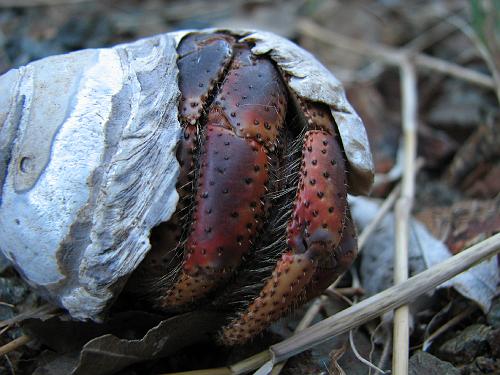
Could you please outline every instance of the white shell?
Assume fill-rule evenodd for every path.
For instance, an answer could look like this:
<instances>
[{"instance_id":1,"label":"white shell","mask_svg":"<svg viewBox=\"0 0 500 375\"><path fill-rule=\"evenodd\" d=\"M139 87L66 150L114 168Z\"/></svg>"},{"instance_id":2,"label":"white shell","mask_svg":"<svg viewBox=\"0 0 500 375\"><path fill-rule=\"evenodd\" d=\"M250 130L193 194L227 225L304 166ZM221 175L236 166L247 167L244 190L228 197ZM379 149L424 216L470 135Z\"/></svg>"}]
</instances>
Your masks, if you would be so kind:
<instances>
[{"instance_id":1,"label":"white shell","mask_svg":"<svg viewBox=\"0 0 500 375\"><path fill-rule=\"evenodd\" d=\"M176 45L189 31L160 35L111 48L85 50L46 58L8 72L0 77L0 249L29 283L45 296L66 309L74 318L99 320L131 274L150 249L149 236L151 228L169 219L175 209L178 197L175 187L179 168L175 155L175 149L180 133L177 111L179 92L177 82ZM363 124L347 101L340 83L310 54L289 41L270 33L237 30L231 32L255 43L254 54L267 54L292 77L288 85L300 96L329 104L338 126L350 168L350 185L353 193L368 192L373 178L373 164Z\"/></svg>"}]
</instances>

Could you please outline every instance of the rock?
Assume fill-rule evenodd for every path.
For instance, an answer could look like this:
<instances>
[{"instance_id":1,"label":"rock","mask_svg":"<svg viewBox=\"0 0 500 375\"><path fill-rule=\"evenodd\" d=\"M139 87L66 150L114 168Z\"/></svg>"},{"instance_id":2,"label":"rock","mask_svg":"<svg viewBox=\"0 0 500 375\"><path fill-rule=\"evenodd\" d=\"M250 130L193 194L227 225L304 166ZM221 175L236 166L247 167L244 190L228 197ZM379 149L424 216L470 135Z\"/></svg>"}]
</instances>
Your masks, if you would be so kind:
<instances>
[{"instance_id":1,"label":"rock","mask_svg":"<svg viewBox=\"0 0 500 375\"><path fill-rule=\"evenodd\" d=\"M410 358L409 365L409 375L419 375L423 374L430 375L459 375L460 371L448 362L443 361L432 355L426 352L419 351Z\"/></svg>"},{"instance_id":2,"label":"rock","mask_svg":"<svg viewBox=\"0 0 500 375\"><path fill-rule=\"evenodd\" d=\"M487 337L488 343L491 350L491 356L494 358L500 358L500 328L496 329L492 329L489 333Z\"/></svg>"},{"instance_id":3,"label":"rock","mask_svg":"<svg viewBox=\"0 0 500 375\"><path fill-rule=\"evenodd\" d=\"M500 359L497 359L480 356L480 357L476 358L474 362L466 366L462 367L461 375L471 375L494 374L500 374Z\"/></svg>"},{"instance_id":4,"label":"rock","mask_svg":"<svg viewBox=\"0 0 500 375\"><path fill-rule=\"evenodd\" d=\"M475 358L488 352L489 348L490 335L492 331L492 328L481 324L473 324L459 333L454 337L443 344L439 349L439 354L441 358L456 364L464 364L472 362Z\"/></svg>"}]
</instances>

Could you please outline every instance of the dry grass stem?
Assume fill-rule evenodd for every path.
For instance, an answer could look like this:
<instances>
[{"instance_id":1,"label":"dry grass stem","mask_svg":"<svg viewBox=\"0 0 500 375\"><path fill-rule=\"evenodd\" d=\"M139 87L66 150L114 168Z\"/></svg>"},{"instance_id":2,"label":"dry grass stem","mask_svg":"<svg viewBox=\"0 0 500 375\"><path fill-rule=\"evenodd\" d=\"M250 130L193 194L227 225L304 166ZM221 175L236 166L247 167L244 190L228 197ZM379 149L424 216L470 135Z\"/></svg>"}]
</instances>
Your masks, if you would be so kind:
<instances>
[{"instance_id":1,"label":"dry grass stem","mask_svg":"<svg viewBox=\"0 0 500 375\"><path fill-rule=\"evenodd\" d=\"M0 347L0 356L2 356L23 346L32 340L32 338L26 335L23 335L19 337Z\"/></svg>"},{"instance_id":2,"label":"dry grass stem","mask_svg":"<svg viewBox=\"0 0 500 375\"><path fill-rule=\"evenodd\" d=\"M500 102L500 73L498 69L495 57L491 54L487 47L485 46L476 33L462 18L456 16L449 19L448 22L449 22L456 27L468 37L477 49L491 72L495 83L495 88L498 101ZM495 53L500 54L499 50L492 52Z\"/></svg>"},{"instance_id":3,"label":"dry grass stem","mask_svg":"<svg viewBox=\"0 0 500 375\"><path fill-rule=\"evenodd\" d=\"M11 326L7 326L3 327L0 331L0 336L1 336L11 328Z\"/></svg>"},{"instance_id":4,"label":"dry grass stem","mask_svg":"<svg viewBox=\"0 0 500 375\"><path fill-rule=\"evenodd\" d=\"M324 293L325 295L334 300L340 300L345 302L349 306L353 304L353 302L347 297L340 293L335 289L328 289L324 291Z\"/></svg>"},{"instance_id":5,"label":"dry grass stem","mask_svg":"<svg viewBox=\"0 0 500 375\"><path fill-rule=\"evenodd\" d=\"M46 304L36 308L19 314L9 319L0 322L0 328L14 325L19 323L26 319L33 318L47 318L58 313L59 308L49 304Z\"/></svg>"},{"instance_id":6,"label":"dry grass stem","mask_svg":"<svg viewBox=\"0 0 500 375\"><path fill-rule=\"evenodd\" d=\"M392 336L388 335L387 339L384 343L384 345L382 351L377 367L382 368L384 368L387 361L389 357L390 351L391 353L392 343Z\"/></svg>"},{"instance_id":7,"label":"dry grass stem","mask_svg":"<svg viewBox=\"0 0 500 375\"><path fill-rule=\"evenodd\" d=\"M401 184L397 184L393 189L381 205L378 210L372 221L365 227L358 237L358 246L360 251L364 246L367 240L373 233L377 228L380 223L387 214L393 207L400 193L401 189Z\"/></svg>"},{"instance_id":8,"label":"dry grass stem","mask_svg":"<svg viewBox=\"0 0 500 375\"><path fill-rule=\"evenodd\" d=\"M321 296L313 301L312 303L305 313L295 329L295 333L299 332L304 329L310 326L321 309L323 304L324 296ZM286 364L286 360L279 363L274 366L271 372L271 375L279 375Z\"/></svg>"},{"instance_id":9,"label":"dry grass stem","mask_svg":"<svg viewBox=\"0 0 500 375\"><path fill-rule=\"evenodd\" d=\"M470 306L466 309L451 319L431 334L429 336L424 342L422 346L425 352L432 344L433 339L434 340L449 329L456 325L466 318L470 316L476 309L475 305Z\"/></svg>"},{"instance_id":10,"label":"dry grass stem","mask_svg":"<svg viewBox=\"0 0 500 375\"><path fill-rule=\"evenodd\" d=\"M407 280L408 276L409 232L411 211L413 203L415 188L416 161L417 149L417 89L415 66L407 59L401 65L400 69L402 100L402 119L404 154L404 169L401 191L401 195L396 204L395 213L395 243L394 266L394 283L399 284ZM393 353L393 361L392 370L395 375L406 375L408 371L409 345L409 310L407 306L402 306L394 312Z\"/></svg>"},{"instance_id":11,"label":"dry grass stem","mask_svg":"<svg viewBox=\"0 0 500 375\"><path fill-rule=\"evenodd\" d=\"M365 290L363 288L359 287L347 287L345 288L336 288L336 290L338 293L347 297L350 296L361 296L365 294Z\"/></svg>"},{"instance_id":12,"label":"dry grass stem","mask_svg":"<svg viewBox=\"0 0 500 375\"><path fill-rule=\"evenodd\" d=\"M231 372L224 370L227 374L236 375L245 374L259 368L258 374L269 374L272 370L273 363L278 363L324 342L337 335L347 332L353 328L358 327L383 314L400 306L405 305L476 264L500 252L500 233L499 233L424 271L403 282L358 303L320 322L269 348L269 351L264 351L228 367ZM200 375L204 373L189 371L176 374L191 375Z\"/></svg>"},{"instance_id":13,"label":"dry grass stem","mask_svg":"<svg viewBox=\"0 0 500 375\"><path fill-rule=\"evenodd\" d=\"M414 53L410 50L398 49L379 44L371 44L352 38L337 33L322 27L306 19L301 19L298 23L297 27L298 31L310 37L325 43L356 53L369 56L375 58L389 65L400 66L403 61L410 56L417 67L433 70L474 84L488 89L497 90L495 82L492 77L461 66L456 64L420 53Z\"/></svg>"},{"instance_id":14,"label":"dry grass stem","mask_svg":"<svg viewBox=\"0 0 500 375\"><path fill-rule=\"evenodd\" d=\"M364 364L370 368L382 374L385 374L385 371L384 371L372 363L368 360L362 357L360 353L358 351L355 345L353 335L353 330L349 331L349 340L351 347L352 350L357 359Z\"/></svg>"}]
</instances>

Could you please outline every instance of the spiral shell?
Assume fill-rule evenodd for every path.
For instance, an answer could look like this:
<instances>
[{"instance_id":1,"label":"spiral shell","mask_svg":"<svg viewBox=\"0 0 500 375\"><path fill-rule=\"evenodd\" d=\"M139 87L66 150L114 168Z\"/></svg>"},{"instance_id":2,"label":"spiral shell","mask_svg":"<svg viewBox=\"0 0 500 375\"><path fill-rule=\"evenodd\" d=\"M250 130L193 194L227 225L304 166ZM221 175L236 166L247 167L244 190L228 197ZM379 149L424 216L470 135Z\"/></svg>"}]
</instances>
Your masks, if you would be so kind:
<instances>
[{"instance_id":1,"label":"spiral shell","mask_svg":"<svg viewBox=\"0 0 500 375\"><path fill-rule=\"evenodd\" d=\"M67 310L74 318L100 320L131 274L150 249L149 236L152 228L169 219L176 207L178 196L175 188L179 167L175 155L175 148L180 135L180 125L178 119L177 44L189 31L163 34L110 48L90 49L46 58L0 75L0 245L0 249L27 281L45 297ZM344 91L337 79L310 54L288 40L266 32L229 30L233 34L254 44L252 53L267 54L289 78L288 87L300 97L328 104L338 127L348 163L351 194L367 193L373 180L373 165L365 130L361 121L346 99Z\"/></svg>"}]
</instances>

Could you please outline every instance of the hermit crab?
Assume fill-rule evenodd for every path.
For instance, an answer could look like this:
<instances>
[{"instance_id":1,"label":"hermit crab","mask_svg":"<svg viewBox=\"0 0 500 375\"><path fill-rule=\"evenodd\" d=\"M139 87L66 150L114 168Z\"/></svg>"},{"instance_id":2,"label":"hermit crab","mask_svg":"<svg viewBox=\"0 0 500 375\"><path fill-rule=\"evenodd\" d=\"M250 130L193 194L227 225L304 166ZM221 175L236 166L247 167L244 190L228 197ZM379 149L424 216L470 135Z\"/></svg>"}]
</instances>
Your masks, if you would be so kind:
<instances>
[{"instance_id":1,"label":"hermit crab","mask_svg":"<svg viewBox=\"0 0 500 375\"><path fill-rule=\"evenodd\" d=\"M0 249L25 279L45 297L68 311L76 319L102 320L116 298L124 298L136 307L169 315L196 309L209 309L227 312L226 323L218 335L225 344L238 344L252 338L294 306L318 294L351 264L356 254L355 232L347 203L347 193L368 193L373 179L372 160L363 124L347 101L341 85L314 57L288 40L266 32L234 30L205 30L168 33L111 48L87 50L50 57L8 72L0 77Z\"/></svg>"}]
</instances>

